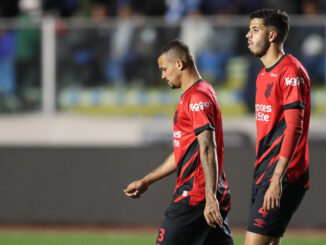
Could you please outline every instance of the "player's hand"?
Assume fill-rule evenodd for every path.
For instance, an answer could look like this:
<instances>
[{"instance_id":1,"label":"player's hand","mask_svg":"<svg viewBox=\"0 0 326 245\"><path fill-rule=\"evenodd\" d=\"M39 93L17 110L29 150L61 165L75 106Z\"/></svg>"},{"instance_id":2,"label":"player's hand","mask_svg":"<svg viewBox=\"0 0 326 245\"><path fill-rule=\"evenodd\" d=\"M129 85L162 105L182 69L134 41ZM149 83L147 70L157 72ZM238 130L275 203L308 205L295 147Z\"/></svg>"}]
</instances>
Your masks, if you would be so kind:
<instances>
[{"instance_id":1,"label":"player's hand","mask_svg":"<svg viewBox=\"0 0 326 245\"><path fill-rule=\"evenodd\" d=\"M142 180L138 180L129 184L127 188L124 191L124 193L128 196L132 198L139 198L143 192L144 193L147 190L149 186L143 181Z\"/></svg>"},{"instance_id":2,"label":"player's hand","mask_svg":"<svg viewBox=\"0 0 326 245\"><path fill-rule=\"evenodd\" d=\"M279 181L272 181L270 184L270 185L265 194L263 208L264 206L264 211L269 212L267 211L272 211L277 209L280 208L280 200L282 192L282 183Z\"/></svg>"},{"instance_id":3,"label":"player's hand","mask_svg":"<svg viewBox=\"0 0 326 245\"><path fill-rule=\"evenodd\" d=\"M223 219L220 213L219 204L215 196L211 196L213 197L206 198L206 203L204 211L204 216L208 225L215 229L217 225L222 228L223 224Z\"/></svg>"}]
</instances>

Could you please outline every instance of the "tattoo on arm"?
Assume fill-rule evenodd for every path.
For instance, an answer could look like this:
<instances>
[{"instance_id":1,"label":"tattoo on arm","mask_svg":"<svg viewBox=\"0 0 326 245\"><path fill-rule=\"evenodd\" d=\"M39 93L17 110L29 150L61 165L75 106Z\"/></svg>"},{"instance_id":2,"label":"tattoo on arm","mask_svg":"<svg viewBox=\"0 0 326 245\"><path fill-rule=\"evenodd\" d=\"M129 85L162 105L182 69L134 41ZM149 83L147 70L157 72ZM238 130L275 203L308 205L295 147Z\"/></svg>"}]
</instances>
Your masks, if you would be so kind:
<instances>
[{"instance_id":1,"label":"tattoo on arm","mask_svg":"<svg viewBox=\"0 0 326 245\"><path fill-rule=\"evenodd\" d=\"M217 160L216 145L215 141L214 132L215 131L205 130L197 136L198 144L199 142L200 154L200 158L205 176L205 180L206 194L211 194L215 195L217 186L217 179L218 167Z\"/></svg>"},{"instance_id":2,"label":"tattoo on arm","mask_svg":"<svg viewBox=\"0 0 326 245\"><path fill-rule=\"evenodd\" d=\"M273 177L280 178L281 181L286 173L288 166L290 162L287 158L281 157L280 157L275 168L273 175Z\"/></svg>"}]
</instances>

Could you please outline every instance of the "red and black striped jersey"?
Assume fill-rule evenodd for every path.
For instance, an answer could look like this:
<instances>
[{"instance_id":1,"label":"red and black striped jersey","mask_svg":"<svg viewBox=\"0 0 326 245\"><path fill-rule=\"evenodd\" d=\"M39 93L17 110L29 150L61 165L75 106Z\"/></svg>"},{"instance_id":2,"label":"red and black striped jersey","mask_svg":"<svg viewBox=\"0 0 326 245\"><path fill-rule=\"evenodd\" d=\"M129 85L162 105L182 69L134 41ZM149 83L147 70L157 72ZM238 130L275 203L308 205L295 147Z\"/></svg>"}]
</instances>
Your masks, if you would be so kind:
<instances>
[{"instance_id":1,"label":"red and black striped jersey","mask_svg":"<svg viewBox=\"0 0 326 245\"><path fill-rule=\"evenodd\" d=\"M309 174L308 169L309 163L308 140L307 142L311 107L310 89L311 87L309 75L304 67L296 58L291 55L284 55L275 65L269 68L263 68L258 75L256 83L256 102L255 107L257 132L256 157L254 179L255 183L258 184L271 180L273 174L278 160L280 156L281 147L288 147L282 145L287 126L284 113L287 110L297 109L304 110L303 121L303 130L297 146L294 151L293 155L287 170L286 179L290 182L295 182L299 180L308 188L309 182Z\"/></svg>"},{"instance_id":2,"label":"red and black striped jersey","mask_svg":"<svg viewBox=\"0 0 326 245\"><path fill-rule=\"evenodd\" d=\"M199 80L184 92L176 109L174 117L174 130L173 139L175 159L177 170L177 177L174 198L174 202L185 202L193 206L205 200L205 178L202 166L200 160L200 156L199 145L196 136L205 130L211 130L215 131L215 135L217 147L218 169L217 198L222 209L228 210L230 206L231 200L228 184L223 170L224 154L222 123L220 108L217 100L215 91L211 85L205 81Z\"/></svg>"}]
</instances>

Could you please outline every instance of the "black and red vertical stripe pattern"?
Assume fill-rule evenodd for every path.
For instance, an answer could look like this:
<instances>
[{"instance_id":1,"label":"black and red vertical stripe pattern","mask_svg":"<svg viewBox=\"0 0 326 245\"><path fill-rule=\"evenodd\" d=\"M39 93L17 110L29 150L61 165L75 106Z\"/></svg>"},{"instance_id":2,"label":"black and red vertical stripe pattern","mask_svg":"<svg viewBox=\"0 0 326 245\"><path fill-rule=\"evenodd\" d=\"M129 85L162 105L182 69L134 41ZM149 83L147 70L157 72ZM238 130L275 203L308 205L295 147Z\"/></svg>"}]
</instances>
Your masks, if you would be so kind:
<instances>
[{"instance_id":1,"label":"black and red vertical stripe pattern","mask_svg":"<svg viewBox=\"0 0 326 245\"><path fill-rule=\"evenodd\" d=\"M197 167L200 162L199 145L196 139L189 147L185 154L181 159L177 165L177 183L173 200L176 202L180 202L180 201L188 203L190 202L190 197L192 193L193 189L194 177L195 171ZM219 202L221 210L227 211L230 209L231 201L231 197L230 192L224 171L222 171L218 187L217 194L217 198Z\"/></svg>"},{"instance_id":2,"label":"black and red vertical stripe pattern","mask_svg":"<svg viewBox=\"0 0 326 245\"><path fill-rule=\"evenodd\" d=\"M257 185L271 180L278 160L280 156L280 152L283 140L286 127L286 123L284 118L278 122L266 136L259 141L256 161L254 175L254 183ZM309 179L308 175L308 171L302 178ZM286 181L286 175L285 178Z\"/></svg>"},{"instance_id":3,"label":"black and red vertical stripe pattern","mask_svg":"<svg viewBox=\"0 0 326 245\"><path fill-rule=\"evenodd\" d=\"M254 182L257 184L262 183L271 178L274 172L279 155L284 135L283 135L286 128L285 118L281 119L272 129L268 134L259 141L254 174Z\"/></svg>"},{"instance_id":4,"label":"black and red vertical stripe pattern","mask_svg":"<svg viewBox=\"0 0 326 245\"><path fill-rule=\"evenodd\" d=\"M174 197L174 202L179 202L182 200L189 203L189 199L192 192L193 186L194 176L195 170L198 164L200 163L199 158L199 145L197 139L189 146L189 147L177 165L177 176L176 187Z\"/></svg>"},{"instance_id":5,"label":"black and red vertical stripe pattern","mask_svg":"<svg viewBox=\"0 0 326 245\"><path fill-rule=\"evenodd\" d=\"M230 189L227 182L226 177L224 170L223 170L220 178L217 190L217 199L219 202L220 210L227 211L229 211L231 207L231 196Z\"/></svg>"}]
</instances>

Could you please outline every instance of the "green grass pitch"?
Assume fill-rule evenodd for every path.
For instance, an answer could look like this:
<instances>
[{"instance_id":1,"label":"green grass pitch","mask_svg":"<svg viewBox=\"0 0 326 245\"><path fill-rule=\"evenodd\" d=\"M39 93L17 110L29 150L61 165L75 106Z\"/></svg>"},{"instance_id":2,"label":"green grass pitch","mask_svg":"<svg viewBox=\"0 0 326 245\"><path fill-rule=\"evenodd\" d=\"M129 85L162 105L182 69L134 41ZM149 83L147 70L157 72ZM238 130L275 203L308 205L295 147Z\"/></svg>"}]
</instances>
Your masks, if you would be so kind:
<instances>
[{"instance_id":1,"label":"green grass pitch","mask_svg":"<svg viewBox=\"0 0 326 245\"><path fill-rule=\"evenodd\" d=\"M90 245L151 245L155 243L156 233L136 233L114 232L101 232L65 231L14 231L12 230L8 231L2 230L0 233L0 245ZM310 236L306 235L295 235L291 234L283 239L282 245L326 245L326 235ZM235 235L235 245L243 244L243 235Z\"/></svg>"}]
</instances>

